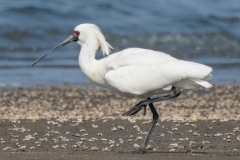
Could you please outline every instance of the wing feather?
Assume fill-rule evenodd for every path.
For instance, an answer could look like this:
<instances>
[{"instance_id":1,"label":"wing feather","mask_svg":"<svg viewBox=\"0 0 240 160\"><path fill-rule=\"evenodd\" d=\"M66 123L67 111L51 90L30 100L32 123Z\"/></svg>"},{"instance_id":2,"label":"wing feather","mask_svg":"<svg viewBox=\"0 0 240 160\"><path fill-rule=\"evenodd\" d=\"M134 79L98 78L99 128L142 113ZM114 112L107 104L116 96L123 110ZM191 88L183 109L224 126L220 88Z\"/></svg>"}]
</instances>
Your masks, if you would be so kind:
<instances>
[{"instance_id":1,"label":"wing feather","mask_svg":"<svg viewBox=\"0 0 240 160\"><path fill-rule=\"evenodd\" d=\"M105 75L105 80L111 89L119 93L125 93L130 94L139 95L150 92L156 90L169 89L170 86L176 84L180 88L189 88L196 87L200 85L208 88L211 84L202 80L209 75L212 70L210 67L200 64L186 61L178 60L164 53L149 50L141 49L132 49L132 53L130 48L121 52L121 54L116 54L116 56L111 58L113 58L117 61L110 60L107 67L107 71Z\"/></svg>"}]
</instances>

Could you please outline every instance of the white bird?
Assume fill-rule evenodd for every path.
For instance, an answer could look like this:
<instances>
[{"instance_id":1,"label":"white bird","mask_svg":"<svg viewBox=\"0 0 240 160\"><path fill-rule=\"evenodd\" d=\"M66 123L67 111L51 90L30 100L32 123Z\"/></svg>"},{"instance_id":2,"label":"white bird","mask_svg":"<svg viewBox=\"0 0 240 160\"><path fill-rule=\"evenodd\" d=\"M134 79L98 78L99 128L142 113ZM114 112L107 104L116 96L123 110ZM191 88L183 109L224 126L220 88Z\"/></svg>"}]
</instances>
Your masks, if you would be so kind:
<instances>
[{"instance_id":1,"label":"white bird","mask_svg":"<svg viewBox=\"0 0 240 160\"><path fill-rule=\"evenodd\" d=\"M107 42L104 36L96 25L92 24L81 24L76 26L73 33L65 41L45 55L34 62L32 66L36 64L41 59L69 43L74 41L78 43L81 47L80 53L78 58L80 67L83 73L92 81L98 85L108 89L122 96L129 97L139 97L147 99L140 102L122 115L134 115L143 108L145 115L146 111L146 106L149 105L153 115L153 120L149 131L145 139L140 148L140 153L146 153L145 148L159 118L159 116L153 105L154 102L156 102L178 97L181 93L181 89L193 89L201 87L210 88L213 86L208 82L212 77L211 73L212 69L205 65L197 63L180 60L162 52L139 48L131 48L123 50L114 54L110 54L111 45ZM97 60L94 58L99 47L101 48L104 58ZM168 95L163 96L159 95L163 93Z\"/></svg>"}]
</instances>

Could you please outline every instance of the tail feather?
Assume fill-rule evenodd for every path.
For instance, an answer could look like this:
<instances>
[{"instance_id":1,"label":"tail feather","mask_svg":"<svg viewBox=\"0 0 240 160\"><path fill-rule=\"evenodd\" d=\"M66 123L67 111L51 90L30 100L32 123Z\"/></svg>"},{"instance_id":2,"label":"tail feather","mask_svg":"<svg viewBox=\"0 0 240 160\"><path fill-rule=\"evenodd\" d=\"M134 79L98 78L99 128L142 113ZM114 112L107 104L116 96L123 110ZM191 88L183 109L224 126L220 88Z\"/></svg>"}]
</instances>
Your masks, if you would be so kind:
<instances>
[{"instance_id":1,"label":"tail feather","mask_svg":"<svg viewBox=\"0 0 240 160\"><path fill-rule=\"evenodd\" d=\"M173 68L177 71L179 71L176 73L180 73L183 74L182 79L181 79L173 84L173 86L184 89L193 89L197 88L201 86L205 88L210 88L213 86L208 82L212 77L211 73L212 69L212 68L205 65L193 62L183 61L184 60L179 60L177 64L177 68L175 64L173 64Z\"/></svg>"},{"instance_id":2,"label":"tail feather","mask_svg":"<svg viewBox=\"0 0 240 160\"><path fill-rule=\"evenodd\" d=\"M190 78L188 79L198 84L203 87L207 88L211 88L212 86L213 85L208 82L203 80Z\"/></svg>"},{"instance_id":3,"label":"tail feather","mask_svg":"<svg viewBox=\"0 0 240 160\"><path fill-rule=\"evenodd\" d=\"M193 89L197 88L201 86L205 88L211 88L212 86L213 85L206 81L209 81L211 79L212 75L210 74L208 74L208 75L203 78L204 79L190 78L186 78L181 80L174 83L173 86L184 89Z\"/></svg>"}]
</instances>

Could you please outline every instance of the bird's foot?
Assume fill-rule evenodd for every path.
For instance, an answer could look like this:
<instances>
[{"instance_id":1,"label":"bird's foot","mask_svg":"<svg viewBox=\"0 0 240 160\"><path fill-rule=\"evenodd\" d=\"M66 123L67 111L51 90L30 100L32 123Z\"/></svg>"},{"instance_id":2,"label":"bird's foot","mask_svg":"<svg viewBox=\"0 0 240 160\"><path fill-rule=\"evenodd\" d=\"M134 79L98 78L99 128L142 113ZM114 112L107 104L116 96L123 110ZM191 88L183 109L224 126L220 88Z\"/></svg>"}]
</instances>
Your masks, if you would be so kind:
<instances>
[{"instance_id":1,"label":"bird's foot","mask_svg":"<svg viewBox=\"0 0 240 160\"><path fill-rule=\"evenodd\" d=\"M137 113L144 107L144 116L146 113L146 104L145 103L147 102L144 101L139 102L137 105L136 105L130 109L130 110L123 114L121 115L129 116L133 115Z\"/></svg>"},{"instance_id":2,"label":"bird's foot","mask_svg":"<svg viewBox=\"0 0 240 160\"><path fill-rule=\"evenodd\" d=\"M139 149L139 153L144 154L146 153L146 150L144 149Z\"/></svg>"},{"instance_id":3,"label":"bird's foot","mask_svg":"<svg viewBox=\"0 0 240 160\"><path fill-rule=\"evenodd\" d=\"M131 153L136 154L145 154L146 152L146 150L144 149L138 149L140 150L131 151Z\"/></svg>"}]
</instances>

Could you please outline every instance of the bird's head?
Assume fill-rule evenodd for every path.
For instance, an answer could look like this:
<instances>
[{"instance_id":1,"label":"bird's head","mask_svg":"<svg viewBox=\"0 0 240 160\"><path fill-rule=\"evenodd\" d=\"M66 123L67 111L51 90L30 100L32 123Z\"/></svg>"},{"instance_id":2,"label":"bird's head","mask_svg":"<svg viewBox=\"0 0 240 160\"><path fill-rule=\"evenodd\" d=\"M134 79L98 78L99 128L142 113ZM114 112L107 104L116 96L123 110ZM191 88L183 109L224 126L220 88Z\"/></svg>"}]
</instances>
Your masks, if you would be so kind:
<instances>
[{"instance_id":1,"label":"bird's head","mask_svg":"<svg viewBox=\"0 0 240 160\"><path fill-rule=\"evenodd\" d=\"M35 61L32 65L33 66L39 61L48 55L52 53L66 45L72 42L76 42L81 46L87 43L90 46L97 50L100 46L102 51L104 56L105 56L109 55L110 51L110 49L113 49L111 45L107 42L103 34L101 33L100 28L93 24L81 24L77 26L76 26L72 34L63 42L46 54L40 58Z\"/></svg>"},{"instance_id":2,"label":"bird's head","mask_svg":"<svg viewBox=\"0 0 240 160\"><path fill-rule=\"evenodd\" d=\"M89 24L88 23L84 24L81 24L75 27L74 32L75 33L79 34L77 43L80 45L82 45L86 43L92 47L96 49L98 49L100 46L102 51L104 56L105 56L109 55L110 51L110 49L113 49L111 45L107 42L99 27L93 24Z\"/></svg>"}]
</instances>

